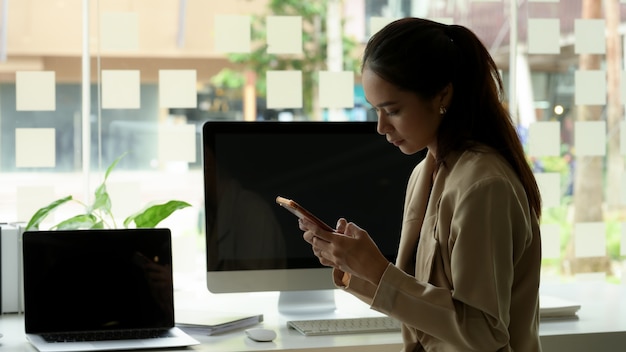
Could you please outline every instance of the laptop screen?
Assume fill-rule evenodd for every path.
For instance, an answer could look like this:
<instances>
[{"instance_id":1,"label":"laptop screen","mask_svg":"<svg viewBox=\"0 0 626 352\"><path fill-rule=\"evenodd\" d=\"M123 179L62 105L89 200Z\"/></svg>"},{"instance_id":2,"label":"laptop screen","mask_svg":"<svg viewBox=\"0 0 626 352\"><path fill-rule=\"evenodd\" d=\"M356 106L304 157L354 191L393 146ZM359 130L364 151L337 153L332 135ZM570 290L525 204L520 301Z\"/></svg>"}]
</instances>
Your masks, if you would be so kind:
<instances>
[{"instance_id":1,"label":"laptop screen","mask_svg":"<svg viewBox=\"0 0 626 352\"><path fill-rule=\"evenodd\" d=\"M144 328L166 328L174 326L173 295L171 249L171 237L169 229L118 229L112 230L26 231L23 238L25 325L27 333L108 330Z\"/></svg>"}]
</instances>

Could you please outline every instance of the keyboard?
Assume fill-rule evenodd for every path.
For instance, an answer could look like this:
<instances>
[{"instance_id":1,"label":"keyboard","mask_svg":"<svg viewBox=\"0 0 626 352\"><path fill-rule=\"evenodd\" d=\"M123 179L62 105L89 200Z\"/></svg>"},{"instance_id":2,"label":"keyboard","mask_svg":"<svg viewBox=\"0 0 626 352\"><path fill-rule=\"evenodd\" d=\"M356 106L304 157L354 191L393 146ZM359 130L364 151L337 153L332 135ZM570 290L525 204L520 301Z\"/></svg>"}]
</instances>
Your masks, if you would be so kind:
<instances>
[{"instance_id":1,"label":"keyboard","mask_svg":"<svg viewBox=\"0 0 626 352\"><path fill-rule=\"evenodd\" d=\"M81 342L98 341L121 340L146 339L153 338L158 338L173 337L169 329L141 329L139 330L108 330L102 331L80 332L50 333L42 334L42 338L48 342Z\"/></svg>"},{"instance_id":2,"label":"keyboard","mask_svg":"<svg viewBox=\"0 0 626 352\"><path fill-rule=\"evenodd\" d=\"M388 332L398 332L401 328L401 323L393 318L385 316L378 316L376 317L347 318L304 320L293 320L287 322L288 327L296 330L306 336L336 335L347 334L369 333Z\"/></svg>"}]
</instances>

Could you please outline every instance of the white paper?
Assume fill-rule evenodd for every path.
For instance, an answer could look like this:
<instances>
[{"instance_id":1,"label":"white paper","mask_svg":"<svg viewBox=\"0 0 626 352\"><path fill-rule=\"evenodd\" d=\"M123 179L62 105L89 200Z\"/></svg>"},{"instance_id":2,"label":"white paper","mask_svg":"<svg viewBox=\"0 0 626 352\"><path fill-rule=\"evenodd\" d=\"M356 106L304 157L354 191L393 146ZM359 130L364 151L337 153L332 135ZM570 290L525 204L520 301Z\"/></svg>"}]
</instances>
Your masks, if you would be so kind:
<instances>
[{"instance_id":1,"label":"white paper","mask_svg":"<svg viewBox=\"0 0 626 352\"><path fill-rule=\"evenodd\" d=\"M197 87L196 70L159 70L159 106L162 108L197 108Z\"/></svg>"},{"instance_id":2,"label":"white paper","mask_svg":"<svg viewBox=\"0 0 626 352\"><path fill-rule=\"evenodd\" d=\"M319 74L319 99L320 107L325 108L354 108L354 73L350 71L337 72L321 71Z\"/></svg>"},{"instance_id":3,"label":"white paper","mask_svg":"<svg viewBox=\"0 0 626 352\"><path fill-rule=\"evenodd\" d=\"M544 156L560 156L560 150L561 138L560 133L560 122L556 121L542 121L529 124L529 155L537 157Z\"/></svg>"},{"instance_id":4,"label":"white paper","mask_svg":"<svg viewBox=\"0 0 626 352\"><path fill-rule=\"evenodd\" d=\"M56 107L55 80L55 72L51 71L16 71L16 111L54 111Z\"/></svg>"},{"instance_id":5,"label":"white paper","mask_svg":"<svg viewBox=\"0 0 626 352\"><path fill-rule=\"evenodd\" d=\"M542 224L541 227L542 256L542 258L547 259L556 259L560 258L561 254L560 247L560 226L557 224Z\"/></svg>"},{"instance_id":6,"label":"white paper","mask_svg":"<svg viewBox=\"0 0 626 352\"><path fill-rule=\"evenodd\" d=\"M303 104L302 71L266 71L267 93L267 108L272 109L302 108Z\"/></svg>"},{"instance_id":7,"label":"white paper","mask_svg":"<svg viewBox=\"0 0 626 352\"><path fill-rule=\"evenodd\" d=\"M528 18L528 54L560 54L560 19L534 19Z\"/></svg>"},{"instance_id":8,"label":"white paper","mask_svg":"<svg viewBox=\"0 0 626 352\"><path fill-rule=\"evenodd\" d=\"M164 162L177 161L192 162L196 162L196 128L195 124L177 125L160 124L158 131L158 149L159 161Z\"/></svg>"},{"instance_id":9,"label":"white paper","mask_svg":"<svg viewBox=\"0 0 626 352\"><path fill-rule=\"evenodd\" d=\"M140 70L102 70L102 109L140 109Z\"/></svg>"},{"instance_id":10,"label":"white paper","mask_svg":"<svg viewBox=\"0 0 626 352\"><path fill-rule=\"evenodd\" d=\"M100 50L105 51L119 52L138 51L139 47L139 22L137 13L127 12L105 12L101 14L100 39Z\"/></svg>"},{"instance_id":11,"label":"white paper","mask_svg":"<svg viewBox=\"0 0 626 352\"><path fill-rule=\"evenodd\" d=\"M559 173L535 173L535 178L537 182L542 199L542 204L543 208L556 207L560 205L561 195L561 181Z\"/></svg>"},{"instance_id":12,"label":"white paper","mask_svg":"<svg viewBox=\"0 0 626 352\"><path fill-rule=\"evenodd\" d=\"M600 222L591 222L589 223L576 223L574 227L575 253L575 257L579 258L592 257L605 257L607 252L606 247L606 235L605 224Z\"/></svg>"},{"instance_id":13,"label":"white paper","mask_svg":"<svg viewBox=\"0 0 626 352\"><path fill-rule=\"evenodd\" d=\"M575 105L606 105L607 99L607 82L606 71L600 70L591 70L581 71L579 70L575 72Z\"/></svg>"},{"instance_id":14,"label":"white paper","mask_svg":"<svg viewBox=\"0 0 626 352\"><path fill-rule=\"evenodd\" d=\"M55 132L55 128L18 128L15 130L16 152L16 167L20 168L31 167L54 167L56 163Z\"/></svg>"},{"instance_id":15,"label":"white paper","mask_svg":"<svg viewBox=\"0 0 626 352\"><path fill-rule=\"evenodd\" d=\"M606 121L576 121L574 126L575 132L574 140L576 156L602 156L606 155L607 132L606 127Z\"/></svg>"},{"instance_id":16,"label":"white paper","mask_svg":"<svg viewBox=\"0 0 626 352\"><path fill-rule=\"evenodd\" d=\"M606 54L606 38L605 34L606 28L606 22L602 19L576 19L574 25L575 39L574 48L575 54Z\"/></svg>"},{"instance_id":17,"label":"white paper","mask_svg":"<svg viewBox=\"0 0 626 352\"><path fill-rule=\"evenodd\" d=\"M221 53L249 53L251 50L251 20L250 16L234 15L217 15L215 18L215 51Z\"/></svg>"},{"instance_id":18,"label":"white paper","mask_svg":"<svg viewBox=\"0 0 626 352\"><path fill-rule=\"evenodd\" d=\"M298 16L269 16L266 18L267 32L267 52L273 54L302 54L302 17Z\"/></svg>"}]
</instances>

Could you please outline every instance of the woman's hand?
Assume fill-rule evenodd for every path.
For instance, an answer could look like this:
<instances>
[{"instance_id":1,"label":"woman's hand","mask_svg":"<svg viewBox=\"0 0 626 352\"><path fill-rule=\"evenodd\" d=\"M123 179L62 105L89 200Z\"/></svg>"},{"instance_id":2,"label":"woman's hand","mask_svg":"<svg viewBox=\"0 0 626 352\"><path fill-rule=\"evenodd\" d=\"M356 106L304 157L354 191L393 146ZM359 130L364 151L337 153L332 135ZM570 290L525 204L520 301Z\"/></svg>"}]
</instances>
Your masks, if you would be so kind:
<instances>
[{"instance_id":1,"label":"woman's hand","mask_svg":"<svg viewBox=\"0 0 626 352\"><path fill-rule=\"evenodd\" d=\"M322 230L313 223L303 219L299 219L299 228L304 231L303 237L312 247L314 254L318 257L321 264L364 279L375 285L378 284L389 263L380 251L367 232L353 223L342 218L338 220L336 232L330 232Z\"/></svg>"}]
</instances>

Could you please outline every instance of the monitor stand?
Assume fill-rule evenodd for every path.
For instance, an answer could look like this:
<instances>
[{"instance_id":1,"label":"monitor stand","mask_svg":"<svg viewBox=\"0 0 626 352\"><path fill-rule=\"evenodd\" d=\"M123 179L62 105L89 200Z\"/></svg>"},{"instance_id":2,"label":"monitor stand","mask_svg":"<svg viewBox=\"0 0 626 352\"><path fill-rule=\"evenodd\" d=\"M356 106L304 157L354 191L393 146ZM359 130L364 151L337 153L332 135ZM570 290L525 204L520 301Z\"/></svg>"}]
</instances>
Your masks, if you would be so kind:
<instances>
[{"instance_id":1,"label":"monitor stand","mask_svg":"<svg viewBox=\"0 0 626 352\"><path fill-rule=\"evenodd\" d=\"M286 315L307 315L325 313L331 313L336 309L335 300L335 289L327 289L325 290L295 291L281 291L279 295L278 304L278 309L281 314Z\"/></svg>"}]
</instances>

